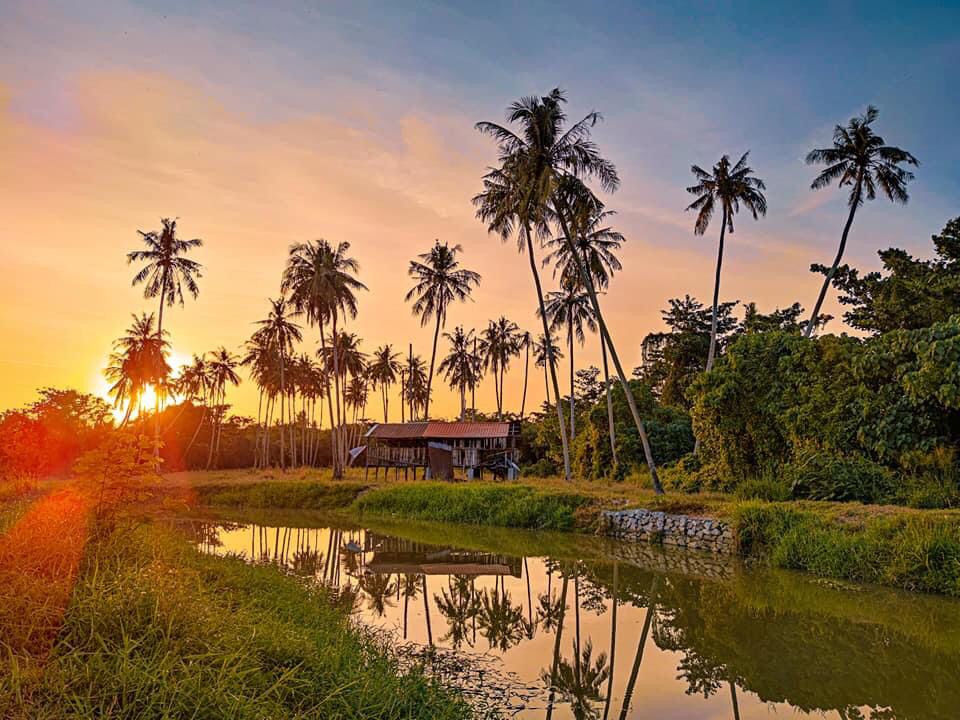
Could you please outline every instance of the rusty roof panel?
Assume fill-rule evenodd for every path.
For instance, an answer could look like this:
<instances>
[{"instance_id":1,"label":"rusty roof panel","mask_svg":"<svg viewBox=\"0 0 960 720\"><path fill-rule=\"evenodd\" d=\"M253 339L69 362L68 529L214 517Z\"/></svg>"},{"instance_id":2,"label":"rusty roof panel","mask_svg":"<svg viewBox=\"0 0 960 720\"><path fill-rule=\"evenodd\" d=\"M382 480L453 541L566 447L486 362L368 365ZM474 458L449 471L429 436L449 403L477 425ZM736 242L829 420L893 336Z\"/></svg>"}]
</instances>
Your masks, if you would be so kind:
<instances>
[{"instance_id":1,"label":"rusty roof panel","mask_svg":"<svg viewBox=\"0 0 960 720\"><path fill-rule=\"evenodd\" d=\"M508 437L510 433L510 422L430 422L423 433L423 437L434 438L491 438Z\"/></svg>"},{"instance_id":2,"label":"rusty roof panel","mask_svg":"<svg viewBox=\"0 0 960 720\"><path fill-rule=\"evenodd\" d=\"M382 423L374 425L365 436L380 439L414 439L424 437L424 431L430 423L424 422L413 422L409 423Z\"/></svg>"}]
</instances>

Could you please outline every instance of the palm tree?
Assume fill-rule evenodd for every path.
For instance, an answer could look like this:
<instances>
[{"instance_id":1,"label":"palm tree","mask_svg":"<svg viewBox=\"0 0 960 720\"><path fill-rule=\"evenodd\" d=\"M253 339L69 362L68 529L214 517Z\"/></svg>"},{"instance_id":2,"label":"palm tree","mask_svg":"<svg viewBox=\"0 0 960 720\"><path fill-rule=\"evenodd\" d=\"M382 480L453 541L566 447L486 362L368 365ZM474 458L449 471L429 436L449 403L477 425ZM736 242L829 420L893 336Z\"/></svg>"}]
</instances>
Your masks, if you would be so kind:
<instances>
[{"instance_id":1,"label":"palm tree","mask_svg":"<svg viewBox=\"0 0 960 720\"><path fill-rule=\"evenodd\" d=\"M592 642L588 640L581 649L577 648L573 664L561 658L555 673L554 687L558 690L565 700L570 703L576 720L583 720L597 717L599 713L592 703L606 700L601 691L602 686L611 676L611 668L607 664L607 656L602 651L594 661L592 656L593 650ZM541 673L541 678L544 683L551 683L551 674L544 669Z\"/></svg>"},{"instance_id":2,"label":"palm tree","mask_svg":"<svg viewBox=\"0 0 960 720\"><path fill-rule=\"evenodd\" d=\"M201 416L190 442L182 454L185 458L193 445L206 418L208 407L208 397L211 389L210 378L205 357L194 354L191 363L183 366L176 381L175 390L183 399L185 403L199 399L203 406Z\"/></svg>"},{"instance_id":3,"label":"palm tree","mask_svg":"<svg viewBox=\"0 0 960 720\"><path fill-rule=\"evenodd\" d=\"M400 354L394 352L391 345L386 344L378 348L374 353L370 364L368 368L370 380L381 390L382 396L384 422L388 423L388 396L390 387L396 382L398 373L400 369Z\"/></svg>"},{"instance_id":4,"label":"palm tree","mask_svg":"<svg viewBox=\"0 0 960 720\"><path fill-rule=\"evenodd\" d=\"M444 337L450 344L450 351L441 361L438 369L444 376L450 387L459 391L460 401L460 409L459 420L464 421L466 414L466 390L475 386L479 379L478 366L473 348L476 340L474 330L465 331L462 326L457 326L452 333L444 333Z\"/></svg>"},{"instance_id":5,"label":"palm tree","mask_svg":"<svg viewBox=\"0 0 960 720\"><path fill-rule=\"evenodd\" d=\"M534 232L540 241L549 234L548 225L549 209L540 194L536 192L537 183L533 173L521 173L523 165L519 158L534 154L530 135L525 141L506 128L495 123L479 122L475 126L480 132L492 136L499 145L500 167L490 168L483 178L484 190L473 198L477 217L487 224L488 232L497 233L505 243L517 229L517 248L520 253L526 252L537 296L543 334L548 336L547 318L544 308L544 295L537 265L534 244ZM557 412L564 464L565 480L571 481L569 445L561 407L557 402ZM510 105L507 112L508 123L526 117L525 100ZM547 364L555 396L560 397L555 361L551 358ZM552 346L547 346L547 353L552 352Z\"/></svg>"},{"instance_id":6,"label":"palm tree","mask_svg":"<svg viewBox=\"0 0 960 720\"><path fill-rule=\"evenodd\" d=\"M240 364L249 367L250 378L255 382L259 390L258 413L258 428L262 428L258 434L256 445L257 449L256 460L258 467L269 464L270 417L273 400L275 396L275 389L279 384L279 356L272 344L257 331L245 345L246 352ZM264 394L267 398L266 408L263 407Z\"/></svg>"},{"instance_id":7,"label":"palm tree","mask_svg":"<svg viewBox=\"0 0 960 720\"><path fill-rule=\"evenodd\" d=\"M286 466L285 429L284 431L286 388L286 359L292 353L294 343L303 340L300 326L291 320L293 308L285 298L281 298L269 301L271 306L267 318L256 323L260 328L254 336L275 350L278 356L280 387L280 462L282 471Z\"/></svg>"},{"instance_id":8,"label":"palm tree","mask_svg":"<svg viewBox=\"0 0 960 720\"><path fill-rule=\"evenodd\" d=\"M805 337L810 337L819 317L820 310L828 288L841 261L857 208L864 202L864 194L868 200L876 199L877 186L891 201L906 204L909 198L906 188L907 183L915 177L912 173L900 167L901 162L918 167L919 163L911 153L896 147L885 145L884 139L874 133L871 126L878 116L878 110L871 104L862 116L851 119L846 127L838 125L834 128L833 147L811 150L806 157L807 164L823 164L828 166L812 181L811 189L816 190L829 186L836 180L839 187L851 186L848 202L849 211L836 257L826 276L804 332Z\"/></svg>"},{"instance_id":9,"label":"palm tree","mask_svg":"<svg viewBox=\"0 0 960 720\"><path fill-rule=\"evenodd\" d=\"M584 194L583 178L595 178L604 190L610 192L617 190L619 180L614 165L601 156L590 136L592 127L601 119L599 113L591 112L575 124L565 127L567 118L562 106L566 101L564 93L556 88L548 96L522 98L511 105L508 112L508 121L520 123L519 133L492 123L481 123L477 128L494 137L499 142L501 168L490 173L490 183L508 187L519 186L523 190L506 194L516 208L522 209L521 218L528 223L532 218L540 222L539 229L543 233L551 221L556 222L569 244L573 245L573 235L570 231L570 219L579 215L571 209L581 204L576 199ZM596 321L609 351L622 386L641 441L655 492L663 492L646 432L631 388L602 314L592 278L575 247L570 247L571 256L575 258L581 279L588 292ZM541 298L540 307L544 323L544 335L548 334L545 311ZM503 213L511 213L511 202L502 202ZM598 209L603 205L589 192L594 207ZM565 471L569 480L569 456L567 452ZM562 422L562 413L558 404L558 416ZM559 398L559 387L555 386L555 394Z\"/></svg>"},{"instance_id":10,"label":"palm tree","mask_svg":"<svg viewBox=\"0 0 960 720\"><path fill-rule=\"evenodd\" d=\"M154 313L131 316L133 320L125 335L115 341L109 365L105 370L105 376L112 384L109 392L114 398L114 404L118 407L127 402L127 408L122 426L128 422L134 405L138 405L138 418L142 409L140 405L147 385L158 388L165 383L170 371L166 358L169 344L164 335L156 330Z\"/></svg>"},{"instance_id":11,"label":"palm tree","mask_svg":"<svg viewBox=\"0 0 960 720\"><path fill-rule=\"evenodd\" d=\"M509 592L495 590L491 591L485 589L480 599L480 606L477 617L481 632L487 640L491 649L497 648L502 652L507 650L521 642L524 636L525 622L523 616L522 606L512 604Z\"/></svg>"},{"instance_id":12,"label":"palm tree","mask_svg":"<svg viewBox=\"0 0 960 720\"><path fill-rule=\"evenodd\" d=\"M226 387L228 383L235 386L239 385L240 379L236 371L240 361L236 356L222 346L216 350L210 353L210 358L207 364L212 397L215 410L215 429L211 434L211 440L208 458L208 468L214 457L219 458L219 450L223 416L226 410L225 399Z\"/></svg>"},{"instance_id":13,"label":"palm tree","mask_svg":"<svg viewBox=\"0 0 960 720\"><path fill-rule=\"evenodd\" d=\"M426 407L428 382L426 365L420 356L413 356L412 349L405 367L405 399L409 408L409 421L415 421L421 416L420 411Z\"/></svg>"},{"instance_id":14,"label":"palm tree","mask_svg":"<svg viewBox=\"0 0 960 720\"><path fill-rule=\"evenodd\" d=\"M521 405L520 414L520 420L522 423L525 413L525 407L527 392L529 372L530 349L533 342L531 333L528 331L523 331L519 339L518 344L519 349L523 350L525 355L524 368L524 378Z\"/></svg>"},{"instance_id":15,"label":"palm tree","mask_svg":"<svg viewBox=\"0 0 960 720\"><path fill-rule=\"evenodd\" d=\"M357 317L356 292L368 288L353 276L359 271L359 263L349 255L350 243L342 242L334 246L326 240L320 240L295 244L290 247L282 282L282 290L290 292L291 301L298 312L306 313L309 323L320 327L321 355L325 353L325 323L330 322L332 337L338 336L338 318ZM334 380L334 394L326 387L330 416L333 475L336 479L342 477L346 449L342 429L341 395L339 358L335 349L332 353L332 373Z\"/></svg>"},{"instance_id":16,"label":"palm tree","mask_svg":"<svg viewBox=\"0 0 960 720\"><path fill-rule=\"evenodd\" d=\"M436 318L429 372L427 378L427 395L424 416L429 418L429 407L438 338L441 329L445 324L448 307L452 301L465 301L469 298L473 288L480 284L480 275L473 271L461 268L456 256L463 250L459 244L451 248L448 244L436 240L433 248L410 262L408 274L417 281L404 298L407 302L414 300L413 313L420 316L421 326L425 326L432 317Z\"/></svg>"},{"instance_id":17,"label":"palm tree","mask_svg":"<svg viewBox=\"0 0 960 720\"><path fill-rule=\"evenodd\" d=\"M550 402L550 389L547 372L548 361L552 361L554 365L562 359L563 355L552 334L548 342L547 336L540 334L534 344L533 349L535 366L543 368L544 372L546 395L546 405L549 406Z\"/></svg>"},{"instance_id":18,"label":"palm tree","mask_svg":"<svg viewBox=\"0 0 960 720\"><path fill-rule=\"evenodd\" d=\"M161 231L137 231L146 246L146 250L135 250L127 253L127 264L138 262L146 263L133 278L132 286L144 283L144 298L160 297L157 327L158 338L163 336L163 316L164 306L173 306L176 301L184 305L183 287L196 299L199 292L197 280L201 275L202 266L197 262L184 257L191 249L202 246L203 241L198 238L183 240L176 236L176 219L161 218ZM156 386L155 391L155 439L159 440L159 406L164 390L163 386ZM159 454L159 444L155 448L155 454Z\"/></svg>"},{"instance_id":19,"label":"palm tree","mask_svg":"<svg viewBox=\"0 0 960 720\"><path fill-rule=\"evenodd\" d=\"M553 237L546 243L554 249L544 260L544 265L554 263L554 277L559 272L562 283L573 283L580 286L577 258L570 250L574 247L592 276L595 287L602 291L607 289L613 274L623 268L616 254L625 240L624 235L603 224L616 213L599 208L582 216L571 218L575 233L571 243L566 237ZM614 474L618 465L613 406L606 344L601 333L601 347L603 363L604 381L608 420L608 429Z\"/></svg>"},{"instance_id":20,"label":"palm tree","mask_svg":"<svg viewBox=\"0 0 960 720\"><path fill-rule=\"evenodd\" d=\"M434 595L434 600L441 615L448 621L448 632L441 638L441 642L450 641L454 649L459 649L465 642L472 647L468 624L478 615L480 608L480 602L477 595L473 590L470 578L460 575L453 577L449 590L441 589L441 595Z\"/></svg>"},{"instance_id":21,"label":"palm tree","mask_svg":"<svg viewBox=\"0 0 960 720\"><path fill-rule=\"evenodd\" d=\"M597 326L588 295L571 283L561 291L554 291L547 294L546 309L550 323L550 330L566 329L567 336L570 368L570 437L575 439L575 429L574 340L576 339L582 347L585 341L584 326L591 332L596 332Z\"/></svg>"},{"instance_id":22,"label":"palm tree","mask_svg":"<svg viewBox=\"0 0 960 720\"><path fill-rule=\"evenodd\" d=\"M520 331L517 324L502 316L498 319L489 321L488 326L481 334L480 341L481 353L484 369L490 371L494 377L498 419L502 419L504 407L504 382L505 374L513 357L519 354Z\"/></svg>"},{"instance_id":23,"label":"palm tree","mask_svg":"<svg viewBox=\"0 0 960 720\"><path fill-rule=\"evenodd\" d=\"M707 372L711 370L715 358L717 329L719 293L725 234L726 230L734 232L733 216L738 212L741 203L749 210L755 220L766 214L767 204L763 192L765 185L763 181L753 176L753 171L747 164L748 150L733 167L727 155L723 155L713 168L712 174L695 165L691 166L691 171L697 180L697 184L685 189L697 199L685 209L698 211L694 229L695 235L705 235L716 206L720 205L722 214L720 235L715 273L710 340L706 368Z\"/></svg>"}]
</instances>

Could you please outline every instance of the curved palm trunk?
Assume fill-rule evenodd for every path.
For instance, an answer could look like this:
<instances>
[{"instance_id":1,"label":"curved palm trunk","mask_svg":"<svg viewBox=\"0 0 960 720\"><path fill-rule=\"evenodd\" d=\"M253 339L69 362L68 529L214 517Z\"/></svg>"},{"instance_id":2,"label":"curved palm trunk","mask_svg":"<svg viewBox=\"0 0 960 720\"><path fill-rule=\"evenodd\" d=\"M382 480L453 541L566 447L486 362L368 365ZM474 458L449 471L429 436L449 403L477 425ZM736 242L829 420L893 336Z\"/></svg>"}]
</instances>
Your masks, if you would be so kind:
<instances>
[{"instance_id":1,"label":"curved palm trunk","mask_svg":"<svg viewBox=\"0 0 960 720\"><path fill-rule=\"evenodd\" d=\"M528 340L525 344L526 345L525 354L525 365L524 378L520 416L520 420L523 421L525 412L525 405L527 393L529 369L529 359L530 353L529 340L529 336L527 336Z\"/></svg>"},{"instance_id":2,"label":"curved palm trunk","mask_svg":"<svg viewBox=\"0 0 960 720\"><path fill-rule=\"evenodd\" d=\"M428 643L432 648L433 644L432 631L428 596L427 579L426 574L422 575L423 581L423 593L425 613L426 625L428 637Z\"/></svg>"},{"instance_id":3,"label":"curved palm trunk","mask_svg":"<svg viewBox=\"0 0 960 720\"><path fill-rule=\"evenodd\" d=\"M737 696L736 691L736 686L734 682L730 680L729 684L731 696L731 700L734 720L740 720L739 705Z\"/></svg>"},{"instance_id":4,"label":"curved palm trunk","mask_svg":"<svg viewBox=\"0 0 960 720\"><path fill-rule=\"evenodd\" d=\"M601 335L602 356L604 376L604 380L608 421L608 433L611 447L612 459L612 467L615 475L619 465L616 447L616 439L611 387L609 377L608 361L606 343Z\"/></svg>"},{"instance_id":5,"label":"curved palm trunk","mask_svg":"<svg viewBox=\"0 0 960 720\"><path fill-rule=\"evenodd\" d=\"M337 328L337 314L336 309L332 315L332 353L334 376L334 385L336 413L336 427L334 447L336 452L333 461L333 479L341 479L343 475L342 450L342 430L344 418L341 412L341 404L340 377ZM331 421L335 420L331 416Z\"/></svg>"},{"instance_id":6,"label":"curved palm trunk","mask_svg":"<svg viewBox=\"0 0 960 720\"><path fill-rule=\"evenodd\" d=\"M580 277L586 286L601 334L606 343L622 386L641 441L655 494L663 494L664 490L659 478L646 431L638 410L635 399L602 314L592 277L586 270L586 266L575 245L569 230L564 214L557 207L559 220L571 254L575 259Z\"/></svg>"},{"instance_id":7,"label":"curved palm trunk","mask_svg":"<svg viewBox=\"0 0 960 720\"><path fill-rule=\"evenodd\" d=\"M559 399L559 386L556 376L552 343L547 342L547 362L555 396L558 400L557 405L557 412L561 437L564 466L564 474L567 481L572 481L570 461L569 444L566 431L562 408ZM537 266L529 223L523 225L531 271L534 279L538 302L539 311L543 327L544 337L549 340L550 336L541 283Z\"/></svg>"},{"instance_id":8,"label":"curved palm trunk","mask_svg":"<svg viewBox=\"0 0 960 720\"><path fill-rule=\"evenodd\" d=\"M436 352L439 334L443 317L444 309L440 308L437 313L437 318L433 340L430 367L427 383L427 391L424 409L424 420L429 419L429 411L431 399L432 381L434 372Z\"/></svg>"},{"instance_id":9,"label":"curved palm trunk","mask_svg":"<svg viewBox=\"0 0 960 720\"><path fill-rule=\"evenodd\" d=\"M325 391L328 403L331 431L331 463L334 475L336 475L336 430L334 426L334 419L333 396L330 386L330 373L325 371L324 378ZM324 327L324 322L320 322L321 353L324 358L326 357L326 351Z\"/></svg>"},{"instance_id":10,"label":"curved palm trunk","mask_svg":"<svg viewBox=\"0 0 960 720\"><path fill-rule=\"evenodd\" d=\"M164 383L159 383L154 389L155 398L154 415L154 439L155 443L154 450L154 457L159 458L160 424L160 416L159 412L161 389ZM166 279L162 284L158 317L158 324L157 337L162 346L162 334L163 312L166 294Z\"/></svg>"},{"instance_id":11,"label":"curved palm trunk","mask_svg":"<svg viewBox=\"0 0 960 720\"><path fill-rule=\"evenodd\" d=\"M725 231L728 221L728 209L724 206L722 216L722 222L715 273L715 281L713 294L711 328L709 347L706 365L706 371L708 372L712 369L715 357L718 314L718 303L724 245Z\"/></svg>"},{"instance_id":12,"label":"curved palm trunk","mask_svg":"<svg viewBox=\"0 0 960 720\"><path fill-rule=\"evenodd\" d=\"M840 245L832 265L825 278L810 318L804 331L804 338L810 338L814 330L825 296L843 256L849 233L858 206L860 202L862 182L862 171L857 176L855 195L851 202L849 214L842 233Z\"/></svg>"}]
</instances>

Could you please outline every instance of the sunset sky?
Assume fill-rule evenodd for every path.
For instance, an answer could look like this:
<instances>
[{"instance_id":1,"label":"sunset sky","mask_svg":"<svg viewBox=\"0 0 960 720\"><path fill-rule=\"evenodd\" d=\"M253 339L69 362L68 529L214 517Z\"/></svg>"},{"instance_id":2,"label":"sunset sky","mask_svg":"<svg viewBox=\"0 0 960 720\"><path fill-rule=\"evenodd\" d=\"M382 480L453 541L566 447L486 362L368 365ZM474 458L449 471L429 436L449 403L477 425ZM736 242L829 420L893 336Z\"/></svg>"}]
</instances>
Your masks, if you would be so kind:
<instances>
[{"instance_id":1,"label":"sunset sky","mask_svg":"<svg viewBox=\"0 0 960 720\"><path fill-rule=\"evenodd\" d=\"M627 242L622 253L624 268L602 301L625 364L638 365L643 335L662 328L660 312L671 296L710 297L718 227L694 238L692 215L684 212L692 162L708 167L722 155L751 151L751 164L768 185L769 215L756 223L741 214L725 256L722 299L755 300L765 311L797 301L810 308L821 281L807 271L811 262L830 263L845 216L843 195L835 189L812 193L805 152L829 144L833 127L873 103L880 108L879 135L915 154L921 163L905 209L877 199L857 217L846 261L873 270L878 248L896 245L928 255L929 237L960 212L960 83L960 5L953 3L639 3L489 2L482 3L250 2L74 2L2 0L0 4L0 409L23 404L47 385L102 392L105 357L134 312L157 309L131 282L124 254L138 245L137 229L156 230L161 217L178 217L181 234L205 240L193 257L205 265L199 299L166 314L176 362L221 345L238 350L277 293L288 244L315 238L350 242L370 292L360 296L360 316L352 326L368 352L386 341L428 357L431 339L404 303L407 261L439 239L464 247L463 262L484 276L474 302L451 308L449 323L477 327L502 314L536 331L536 300L525 258L486 233L469 204L496 152L472 127L480 119L502 121L505 106L517 97L565 88L572 117L597 109L605 116L594 137L621 173L622 189L608 200ZM256 414L256 388L249 382L227 395L239 413ZM452 417L458 400L440 383L433 410ZM518 409L522 362L507 379L507 406ZM578 367L599 360L597 339L577 349ZM528 407L543 400L542 374L533 375ZM478 405L491 410L495 393L491 382L478 390ZM304 349L316 348L317 332L308 329ZM840 314L832 296L825 310Z\"/></svg>"}]
</instances>

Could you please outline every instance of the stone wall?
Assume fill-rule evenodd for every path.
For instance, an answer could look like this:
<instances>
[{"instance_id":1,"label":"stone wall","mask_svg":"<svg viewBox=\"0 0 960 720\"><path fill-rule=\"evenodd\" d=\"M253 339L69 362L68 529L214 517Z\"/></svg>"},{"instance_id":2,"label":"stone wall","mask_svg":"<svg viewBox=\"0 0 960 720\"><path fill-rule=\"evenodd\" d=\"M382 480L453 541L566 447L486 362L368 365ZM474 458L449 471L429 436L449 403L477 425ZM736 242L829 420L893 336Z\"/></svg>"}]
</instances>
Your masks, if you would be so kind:
<instances>
[{"instance_id":1,"label":"stone wall","mask_svg":"<svg viewBox=\"0 0 960 720\"><path fill-rule=\"evenodd\" d=\"M715 519L672 514L642 509L603 512L601 520L601 533L629 542L646 542L726 554L736 554L737 548L732 528L725 523Z\"/></svg>"}]
</instances>

